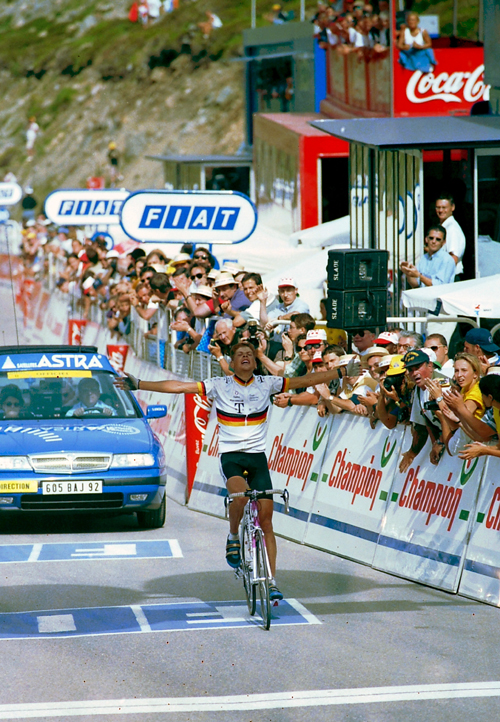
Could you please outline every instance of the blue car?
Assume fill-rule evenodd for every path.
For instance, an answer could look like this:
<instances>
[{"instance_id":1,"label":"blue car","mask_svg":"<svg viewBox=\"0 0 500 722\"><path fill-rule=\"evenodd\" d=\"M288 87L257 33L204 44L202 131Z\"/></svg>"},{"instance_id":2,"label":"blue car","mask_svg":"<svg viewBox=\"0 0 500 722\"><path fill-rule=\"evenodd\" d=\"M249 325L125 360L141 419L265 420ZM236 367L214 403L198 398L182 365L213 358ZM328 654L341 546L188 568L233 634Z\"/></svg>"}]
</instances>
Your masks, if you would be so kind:
<instances>
[{"instance_id":1,"label":"blue car","mask_svg":"<svg viewBox=\"0 0 500 722\"><path fill-rule=\"evenodd\" d=\"M142 528L158 528L164 525L166 510L166 469L163 449L147 420L166 416L166 406L149 406L145 416L133 395L115 386L116 373L106 356L99 354L96 347L54 346L0 347L0 512L80 512L135 513Z\"/></svg>"}]
</instances>

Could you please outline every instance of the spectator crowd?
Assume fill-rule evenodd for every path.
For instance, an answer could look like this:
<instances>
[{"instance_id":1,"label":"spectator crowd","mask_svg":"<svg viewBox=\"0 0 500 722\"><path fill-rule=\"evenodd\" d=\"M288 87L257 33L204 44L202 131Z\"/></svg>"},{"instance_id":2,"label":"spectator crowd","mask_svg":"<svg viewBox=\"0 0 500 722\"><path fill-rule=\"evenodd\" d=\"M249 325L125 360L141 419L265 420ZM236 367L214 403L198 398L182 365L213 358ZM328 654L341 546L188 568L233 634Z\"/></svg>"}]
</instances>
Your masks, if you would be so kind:
<instances>
[{"instance_id":1,"label":"spectator crowd","mask_svg":"<svg viewBox=\"0 0 500 722\"><path fill-rule=\"evenodd\" d=\"M445 452L468 459L485 453L500 454L500 448L487 443L498 439L500 428L500 350L486 328L471 328L465 336L464 350L449 358L447 338L436 332L424 339L419 333L395 327L377 334L373 328L346 330L327 328L324 320L325 299L317 319L301 296L298 283L293 277L282 277L275 288L266 288L259 273L250 271L235 263L220 264L207 248L187 244L170 259L159 248L146 252L139 246L127 253L108 249L105 237L86 238L80 229L53 226L43 215L28 219L23 230L22 255L26 276L40 277L49 272L49 265L58 267L55 284L61 293L68 295L81 318L93 317L96 310L104 315L108 329L126 341L134 324L141 324L145 334L156 334L160 315L169 319L173 347L186 355L195 351L215 357L223 374L231 374L231 348L243 340L253 346L258 373L295 377L345 366L341 379L276 395L272 402L278 407L313 406L321 417L346 413L366 417L374 429L378 423L392 430L398 423L412 425L412 444L403 454L400 469L405 471L430 438L431 444L430 461L437 464ZM447 282L460 275L462 247L444 247L446 236L445 221L453 231L453 199L447 197L436 200L436 211L441 210L441 223L427 230L426 252L417 266L403 263L401 269L413 286ZM359 361L359 372L354 376L346 376L347 368L352 360Z\"/></svg>"}]
</instances>

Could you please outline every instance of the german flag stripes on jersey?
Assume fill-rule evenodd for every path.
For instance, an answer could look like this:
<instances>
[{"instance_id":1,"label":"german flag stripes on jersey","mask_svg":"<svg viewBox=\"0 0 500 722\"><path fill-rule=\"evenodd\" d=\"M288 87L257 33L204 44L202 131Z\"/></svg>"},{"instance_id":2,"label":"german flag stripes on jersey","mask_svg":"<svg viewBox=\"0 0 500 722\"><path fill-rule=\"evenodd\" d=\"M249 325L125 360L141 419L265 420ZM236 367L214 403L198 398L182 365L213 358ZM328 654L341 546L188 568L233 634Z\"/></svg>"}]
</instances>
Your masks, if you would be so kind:
<instances>
[{"instance_id":1,"label":"german flag stripes on jersey","mask_svg":"<svg viewBox=\"0 0 500 722\"><path fill-rule=\"evenodd\" d=\"M229 376L213 378L198 383L199 393L215 401L219 430L219 449L220 453L239 451L254 453L265 452L266 444L267 417L270 395L288 391L290 379L276 376L261 376L253 375L247 382L236 376Z\"/></svg>"}]
</instances>

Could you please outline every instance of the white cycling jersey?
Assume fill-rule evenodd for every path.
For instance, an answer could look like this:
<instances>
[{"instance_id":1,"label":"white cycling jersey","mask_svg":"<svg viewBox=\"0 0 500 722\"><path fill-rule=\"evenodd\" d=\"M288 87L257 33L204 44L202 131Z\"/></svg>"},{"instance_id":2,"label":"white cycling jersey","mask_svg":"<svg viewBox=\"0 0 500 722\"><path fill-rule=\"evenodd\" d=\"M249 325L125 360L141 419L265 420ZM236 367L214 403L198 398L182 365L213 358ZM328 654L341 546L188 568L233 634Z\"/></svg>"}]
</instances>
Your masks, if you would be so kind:
<instances>
[{"instance_id":1,"label":"white cycling jersey","mask_svg":"<svg viewBox=\"0 0 500 722\"><path fill-rule=\"evenodd\" d=\"M219 449L220 453L239 451L251 453L265 453L266 443L267 417L270 396L277 393L287 392L289 384L289 379L283 377L254 375L246 382L234 375L209 379L198 383L199 393L215 401L219 428Z\"/></svg>"}]
</instances>

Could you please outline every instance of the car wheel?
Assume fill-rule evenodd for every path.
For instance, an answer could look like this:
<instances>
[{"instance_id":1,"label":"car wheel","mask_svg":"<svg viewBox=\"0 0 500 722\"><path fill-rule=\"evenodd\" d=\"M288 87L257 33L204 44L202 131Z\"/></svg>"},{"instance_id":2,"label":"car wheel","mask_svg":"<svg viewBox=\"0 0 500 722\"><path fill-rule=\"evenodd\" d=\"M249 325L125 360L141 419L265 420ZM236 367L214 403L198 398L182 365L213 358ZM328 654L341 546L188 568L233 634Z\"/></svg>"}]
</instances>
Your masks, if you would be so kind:
<instances>
[{"instance_id":1,"label":"car wheel","mask_svg":"<svg viewBox=\"0 0 500 722\"><path fill-rule=\"evenodd\" d=\"M141 512L137 512L138 522L140 527L150 529L163 527L166 519L166 494L165 494L159 508L155 510Z\"/></svg>"}]
</instances>

